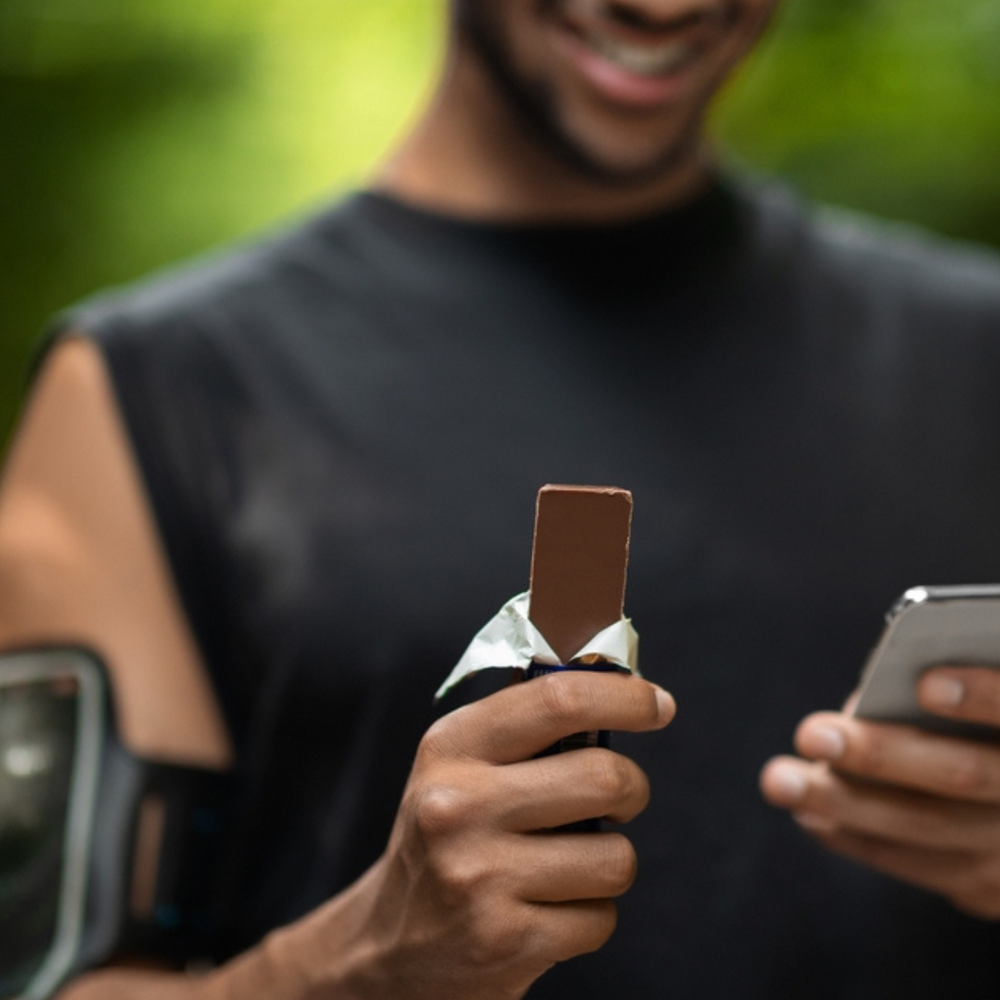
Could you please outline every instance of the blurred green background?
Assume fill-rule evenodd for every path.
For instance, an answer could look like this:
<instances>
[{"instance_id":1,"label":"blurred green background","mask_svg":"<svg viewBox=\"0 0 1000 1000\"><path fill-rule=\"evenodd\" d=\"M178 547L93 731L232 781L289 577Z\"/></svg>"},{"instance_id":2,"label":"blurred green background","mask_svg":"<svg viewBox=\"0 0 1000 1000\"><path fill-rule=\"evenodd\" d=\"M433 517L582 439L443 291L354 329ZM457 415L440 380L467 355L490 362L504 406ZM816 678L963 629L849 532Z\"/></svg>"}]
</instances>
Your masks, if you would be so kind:
<instances>
[{"instance_id":1,"label":"blurred green background","mask_svg":"<svg viewBox=\"0 0 1000 1000\"><path fill-rule=\"evenodd\" d=\"M30 345L49 314L102 285L123 282L162 264L260 229L355 186L422 105L442 42L442 0L0 0L0 443L5 439L18 405ZM787 0L773 31L728 92L715 117L715 131L733 159L762 170L783 173L809 195L1000 245L1000 0Z\"/></svg>"}]
</instances>

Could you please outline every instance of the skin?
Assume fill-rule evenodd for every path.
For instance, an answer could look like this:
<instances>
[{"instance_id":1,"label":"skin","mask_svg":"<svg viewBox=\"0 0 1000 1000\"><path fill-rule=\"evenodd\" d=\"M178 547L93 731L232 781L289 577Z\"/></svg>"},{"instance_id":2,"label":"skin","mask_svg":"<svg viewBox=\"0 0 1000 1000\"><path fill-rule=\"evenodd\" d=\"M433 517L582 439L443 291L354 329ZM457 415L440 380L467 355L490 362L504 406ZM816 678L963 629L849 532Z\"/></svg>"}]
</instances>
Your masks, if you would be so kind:
<instances>
[{"instance_id":1,"label":"skin","mask_svg":"<svg viewBox=\"0 0 1000 1000\"><path fill-rule=\"evenodd\" d=\"M1000 746L931 734L913 728L864 722L850 716L850 702L843 713L820 712L805 718L796 731L795 745L800 757L779 757L768 762L761 775L762 793L775 806L788 810L804 829L829 848L892 876L941 895L966 913L985 920L1000 921ZM927 672L918 685L918 699L925 709L939 716L1000 726L1000 672L986 668L943 667Z\"/></svg>"},{"instance_id":2,"label":"skin","mask_svg":"<svg viewBox=\"0 0 1000 1000\"><path fill-rule=\"evenodd\" d=\"M448 59L434 100L425 118L381 172L375 182L398 197L440 211L476 218L521 221L620 219L661 209L691 197L708 181L712 161L701 136L704 112L720 85L757 39L775 5L773 0L517 0L457 0ZM649 83L622 71L581 45L579 35L588 30L647 51L668 43L689 46L694 61Z\"/></svg>"},{"instance_id":3,"label":"skin","mask_svg":"<svg viewBox=\"0 0 1000 1000\"><path fill-rule=\"evenodd\" d=\"M199 976L135 969L104 969L82 977L62 991L63 1000L197 998L505 1000L519 997L553 964L600 947L615 928L614 901L634 879L637 859L621 832L566 835L550 831L567 822L600 814L625 823L643 809L649 793L646 776L623 756L596 748L535 761L535 753L569 733L593 729L649 732L666 726L675 711L671 696L646 681L614 675L564 673L520 685L444 717L423 739L384 855L354 886L221 969ZM374 181L400 200L462 217L514 221L622 219L666 208L694 196L707 182L712 167L700 138L702 116L711 96L760 33L773 4L768 0L459 0L440 86L426 115ZM85 641L104 654L112 671L124 739L134 750L226 767L233 751L178 603L100 355L91 344L70 340L53 351L37 382L0 493L0 640L12 642ZM761 781L771 802L792 809L829 845L902 877L929 877L914 864L912 810L925 809L923 850L940 861L933 889L986 916L999 912L995 858L987 857L1000 763L984 748L866 725L832 713L804 721L797 741L802 758L771 762ZM581 48L580 37L591 32L647 53L669 44L689 47L692 60L650 81ZM1000 722L1000 696L993 676L964 672L966 699L948 710ZM832 764L815 735L826 725L843 733L845 754ZM876 775L889 784L879 788L858 779Z\"/></svg>"},{"instance_id":4,"label":"skin","mask_svg":"<svg viewBox=\"0 0 1000 1000\"><path fill-rule=\"evenodd\" d=\"M627 757L597 748L534 761L534 755L563 736L591 728L646 732L666 726L674 711L671 696L642 679L588 673L539 679L447 716L428 733L421 745L384 855L357 883L306 918L269 936L259 946L209 975L184 975L148 969L103 969L81 977L61 993L70 1000L125 997L264 998L518 998L553 964L600 947L615 928L615 902L635 878L636 860L630 842L619 832L567 835L551 831L562 824L598 815L625 823L644 808L649 794L646 777ZM5 643L77 641L93 646L109 662L124 742L137 752L225 767L233 751L180 607L100 354L83 339L64 342L51 354L34 387L5 475L0 506L0 615ZM712 53L668 101L632 114L626 130L614 126L620 112L551 49L550 24L534 3L491 0L498 39L516 74L546 79L557 143L526 121L468 36L456 28L436 99L412 137L380 174L379 184L398 197L468 216L516 218L621 216L684 200L704 182L706 167L694 151L689 128L727 64L747 47L753 34L715 32ZM631 8L640 21L674 21L691 7L659 2ZM587 16L609 15L601 4L583 3ZM747 1L730 5L741 12L768 6ZM624 160L614 151L628 138Z\"/></svg>"},{"instance_id":5,"label":"skin","mask_svg":"<svg viewBox=\"0 0 1000 1000\"><path fill-rule=\"evenodd\" d=\"M35 386L5 466L0 491L0 649L64 643L91 646L103 652L122 711L120 721L124 742L142 756L220 769L230 766L234 753L172 581L99 353L84 340L68 340L55 352Z\"/></svg>"},{"instance_id":6,"label":"skin","mask_svg":"<svg viewBox=\"0 0 1000 1000\"><path fill-rule=\"evenodd\" d=\"M640 732L663 728L675 709L669 694L640 678L585 673L555 675L517 686L444 717L423 737L385 854L357 883L307 918L270 936L261 945L209 975L190 976L149 969L104 969L82 977L61 992L68 998L314 998L494 998L519 996L553 963L601 946L615 926L614 901L635 878L636 860L630 842L619 832L570 835L545 831L595 815L624 824L644 809L650 795L646 777L632 761L599 748L535 760L536 753L570 733L597 728ZM0 489L0 639L6 647L65 642L89 644L103 655L111 671L123 741L143 756L220 768L230 765L233 750L181 612L98 350L84 339L69 339L51 355L29 401Z\"/></svg>"}]
</instances>

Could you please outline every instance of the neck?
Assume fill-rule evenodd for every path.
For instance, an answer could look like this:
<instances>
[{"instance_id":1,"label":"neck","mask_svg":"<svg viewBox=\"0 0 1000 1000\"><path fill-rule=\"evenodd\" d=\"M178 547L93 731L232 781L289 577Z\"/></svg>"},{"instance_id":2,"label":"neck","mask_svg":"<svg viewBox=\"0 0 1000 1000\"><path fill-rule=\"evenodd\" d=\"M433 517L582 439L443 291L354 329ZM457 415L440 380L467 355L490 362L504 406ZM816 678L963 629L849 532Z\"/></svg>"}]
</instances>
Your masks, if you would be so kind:
<instances>
[{"instance_id":1,"label":"neck","mask_svg":"<svg viewBox=\"0 0 1000 1000\"><path fill-rule=\"evenodd\" d=\"M693 148L666 171L638 184L617 184L585 175L536 138L494 87L488 73L475 59L458 49L451 58L430 107L397 151L380 166L372 186L408 203L442 213L466 218L506 222L597 221L625 220L675 206L692 199L709 184L711 161L704 147Z\"/></svg>"}]
</instances>

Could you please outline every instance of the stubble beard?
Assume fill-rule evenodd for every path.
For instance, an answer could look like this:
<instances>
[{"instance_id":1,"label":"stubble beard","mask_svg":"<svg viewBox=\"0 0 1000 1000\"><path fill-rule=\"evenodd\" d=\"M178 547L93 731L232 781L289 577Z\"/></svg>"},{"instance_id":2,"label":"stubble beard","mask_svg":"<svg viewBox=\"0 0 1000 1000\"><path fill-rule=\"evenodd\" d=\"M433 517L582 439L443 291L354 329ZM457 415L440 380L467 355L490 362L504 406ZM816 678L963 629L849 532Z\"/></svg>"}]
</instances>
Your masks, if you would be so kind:
<instances>
[{"instance_id":1,"label":"stubble beard","mask_svg":"<svg viewBox=\"0 0 1000 1000\"><path fill-rule=\"evenodd\" d=\"M639 165L625 166L610 163L593 153L570 132L561 115L553 89L540 80L532 80L517 71L504 40L502 27L492 15L495 5L494 0L453 0L457 35L487 71L502 98L528 133L549 153L582 178L603 186L621 189L638 188L663 179L692 158L701 144L701 133L704 108L697 108L681 126L676 135L658 153ZM558 0L540 0L540 14L556 7Z\"/></svg>"}]
</instances>

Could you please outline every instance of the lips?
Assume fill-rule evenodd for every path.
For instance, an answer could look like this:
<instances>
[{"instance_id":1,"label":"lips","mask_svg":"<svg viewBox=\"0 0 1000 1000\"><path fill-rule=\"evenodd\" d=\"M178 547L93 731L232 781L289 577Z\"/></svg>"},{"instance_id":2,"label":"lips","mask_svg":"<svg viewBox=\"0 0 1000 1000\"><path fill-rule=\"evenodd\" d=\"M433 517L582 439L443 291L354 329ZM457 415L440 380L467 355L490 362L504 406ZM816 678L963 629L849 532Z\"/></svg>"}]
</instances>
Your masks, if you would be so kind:
<instances>
[{"instance_id":1,"label":"lips","mask_svg":"<svg viewBox=\"0 0 1000 1000\"><path fill-rule=\"evenodd\" d=\"M672 102L684 88L686 79L711 48L716 47L725 36L730 23L716 4L666 11L661 3L656 9L594 0L565 0L557 22L564 48L582 79L600 96L623 107L647 108Z\"/></svg>"}]
</instances>

